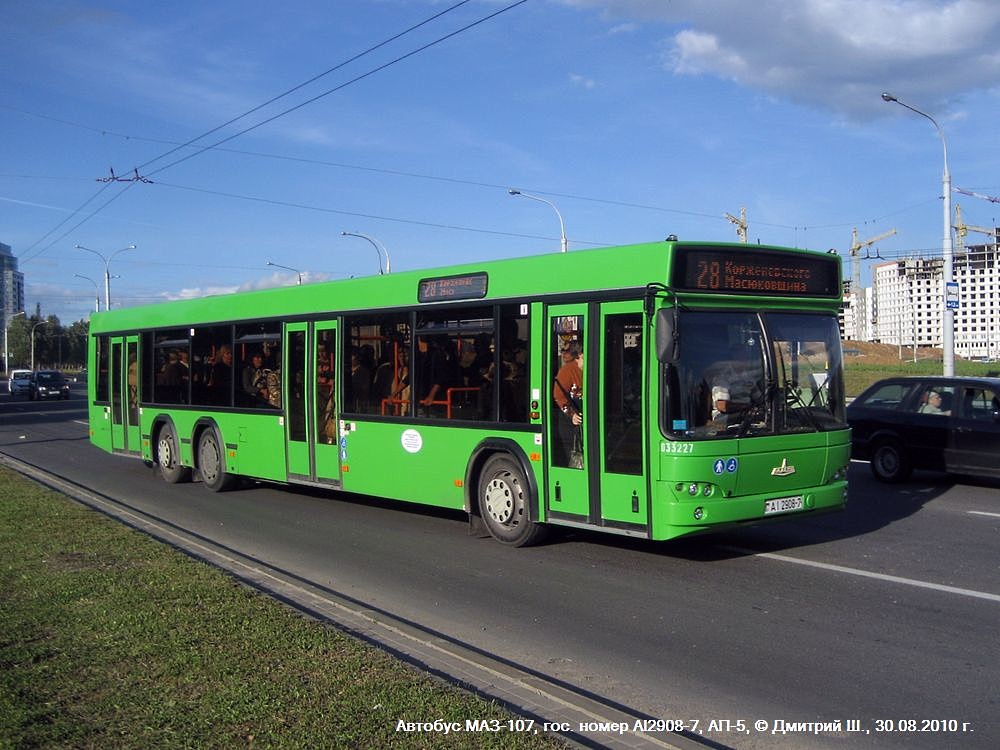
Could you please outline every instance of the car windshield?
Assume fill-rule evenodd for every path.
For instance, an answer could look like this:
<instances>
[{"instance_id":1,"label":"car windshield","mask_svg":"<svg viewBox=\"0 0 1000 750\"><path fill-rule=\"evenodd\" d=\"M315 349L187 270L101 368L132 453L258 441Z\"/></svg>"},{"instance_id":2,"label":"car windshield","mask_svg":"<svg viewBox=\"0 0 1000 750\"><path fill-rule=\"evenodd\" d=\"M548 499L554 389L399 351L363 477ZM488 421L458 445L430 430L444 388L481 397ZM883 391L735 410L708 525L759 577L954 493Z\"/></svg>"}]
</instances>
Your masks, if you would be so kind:
<instances>
[{"instance_id":1,"label":"car windshield","mask_svg":"<svg viewBox=\"0 0 1000 750\"><path fill-rule=\"evenodd\" d=\"M836 317L795 313L718 312L682 311L677 317L679 355L673 363L661 365L665 399L663 432L680 439L707 439L833 430L845 428L840 339Z\"/></svg>"},{"instance_id":2,"label":"car windshield","mask_svg":"<svg viewBox=\"0 0 1000 750\"><path fill-rule=\"evenodd\" d=\"M54 384L62 381L62 377L60 373L48 372L40 372L36 374L36 381L45 384Z\"/></svg>"}]
</instances>

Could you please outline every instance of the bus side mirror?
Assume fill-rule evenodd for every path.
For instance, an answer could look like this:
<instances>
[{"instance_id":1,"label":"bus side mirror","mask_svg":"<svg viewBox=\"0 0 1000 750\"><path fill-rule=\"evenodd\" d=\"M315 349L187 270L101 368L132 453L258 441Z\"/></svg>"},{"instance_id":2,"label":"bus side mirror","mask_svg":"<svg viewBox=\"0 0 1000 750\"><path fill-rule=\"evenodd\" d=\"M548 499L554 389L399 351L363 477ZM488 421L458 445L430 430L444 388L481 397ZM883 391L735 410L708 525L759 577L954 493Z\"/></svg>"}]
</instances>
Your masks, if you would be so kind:
<instances>
[{"instance_id":1,"label":"bus side mirror","mask_svg":"<svg viewBox=\"0 0 1000 750\"><path fill-rule=\"evenodd\" d=\"M657 356L660 361L665 364L672 364L676 362L679 356L679 333L677 325L676 308L663 308L657 314L655 335Z\"/></svg>"}]
</instances>

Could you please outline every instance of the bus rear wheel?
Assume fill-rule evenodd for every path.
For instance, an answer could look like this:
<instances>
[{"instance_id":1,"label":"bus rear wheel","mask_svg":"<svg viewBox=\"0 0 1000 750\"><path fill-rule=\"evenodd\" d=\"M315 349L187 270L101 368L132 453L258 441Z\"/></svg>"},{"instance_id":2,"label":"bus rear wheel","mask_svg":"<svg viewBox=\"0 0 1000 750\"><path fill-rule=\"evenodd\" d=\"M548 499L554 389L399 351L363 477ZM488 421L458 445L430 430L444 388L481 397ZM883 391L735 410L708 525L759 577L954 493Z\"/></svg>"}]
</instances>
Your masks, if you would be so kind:
<instances>
[{"instance_id":1,"label":"bus rear wheel","mask_svg":"<svg viewBox=\"0 0 1000 750\"><path fill-rule=\"evenodd\" d=\"M231 488L235 481L235 477L227 473L225 467L225 456L221 443L215 430L210 428L203 431L198 441L198 467L202 480L206 487L215 492L220 492Z\"/></svg>"},{"instance_id":2,"label":"bus rear wheel","mask_svg":"<svg viewBox=\"0 0 1000 750\"><path fill-rule=\"evenodd\" d=\"M181 465L178 447L178 443L173 427L165 424L160 429L157 437L156 448L156 466L163 479L169 483L177 483L189 481L191 474L190 469Z\"/></svg>"},{"instance_id":3,"label":"bus rear wheel","mask_svg":"<svg viewBox=\"0 0 1000 750\"><path fill-rule=\"evenodd\" d=\"M530 519L530 492L527 480L519 465L507 455L495 455L487 461L481 473L478 488L478 504L481 517L492 536L502 543L517 547L538 543L544 535L545 528Z\"/></svg>"}]
</instances>

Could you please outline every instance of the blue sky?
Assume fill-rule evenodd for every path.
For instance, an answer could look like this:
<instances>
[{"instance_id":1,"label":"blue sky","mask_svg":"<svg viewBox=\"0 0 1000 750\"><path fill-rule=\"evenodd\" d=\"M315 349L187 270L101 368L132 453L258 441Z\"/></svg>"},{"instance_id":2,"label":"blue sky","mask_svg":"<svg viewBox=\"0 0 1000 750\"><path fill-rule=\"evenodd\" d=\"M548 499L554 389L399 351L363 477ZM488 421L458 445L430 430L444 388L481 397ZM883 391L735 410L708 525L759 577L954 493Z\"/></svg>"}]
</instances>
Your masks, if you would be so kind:
<instances>
[{"instance_id":1,"label":"blue sky","mask_svg":"<svg viewBox=\"0 0 1000 750\"><path fill-rule=\"evenodd\" d=\"M341 231L369 234L388 248L394 271L558 251L560 224L548 205L507 195L509 186L552 200L563 214L571 249L663 239L736 240L735 227L724 217L747 207L750 240L847 253L855 226L862 240L896 228L897 234L870 248L886 258L940 252L942 142L929 121L879 98L883 90L934 116L946 134L954 185L988 196L1000 196L1000 32L1000 5L990 0L757 0L526 0L471 0L449 11L458 0L335 0L331 2L92 2L7 0L0 9L0 241L11 245L27 281L26 305L69 322L88 316L95 288L78 273L102 283L104 264L77 244L109 254L134 243L111 263L113 302L124 305L295 282L294 273L264 265L268 261L304 271L306 282L378 273L374 247ZM441 12L440 17L200 140L198 146L211 146L269 118L275 119L213 148L172 150ZM957 194L967 224L990 227L1000 222L1000 203ZM113 171L120 178L138 173L149 182L99 182Z\"/></svg>"}]
</instances>

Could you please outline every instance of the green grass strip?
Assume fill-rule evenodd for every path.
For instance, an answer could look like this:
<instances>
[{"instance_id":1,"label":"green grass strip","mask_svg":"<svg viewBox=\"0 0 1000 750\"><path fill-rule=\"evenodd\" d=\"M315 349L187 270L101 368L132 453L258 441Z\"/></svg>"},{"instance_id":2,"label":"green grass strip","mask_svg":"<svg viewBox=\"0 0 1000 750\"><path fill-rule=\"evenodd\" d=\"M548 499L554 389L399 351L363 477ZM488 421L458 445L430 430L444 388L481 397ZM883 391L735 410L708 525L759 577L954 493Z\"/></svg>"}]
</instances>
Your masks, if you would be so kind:
<instances>
[{"instance_id":1,"label":"green grass strip","mask_svg":"<svg viewBox=\"0 0 1000 750\"><path fill-rule=\"evenodd\" d=\"M511 715L500 706L455 689L370 646L298 614L216 570L0 467L0 748L373 748L442 747L553 748L565 745L544 735L481 732L445 734L397 732L397 722L460 722L478 718L506 725Z\"/></svg>"}]
</instances>

